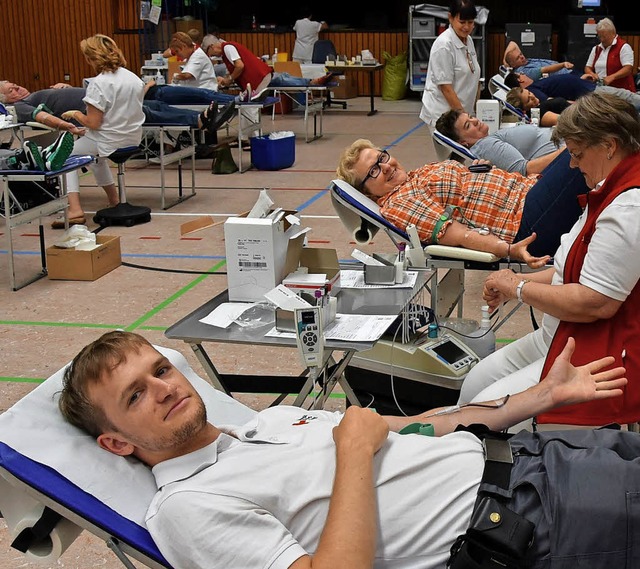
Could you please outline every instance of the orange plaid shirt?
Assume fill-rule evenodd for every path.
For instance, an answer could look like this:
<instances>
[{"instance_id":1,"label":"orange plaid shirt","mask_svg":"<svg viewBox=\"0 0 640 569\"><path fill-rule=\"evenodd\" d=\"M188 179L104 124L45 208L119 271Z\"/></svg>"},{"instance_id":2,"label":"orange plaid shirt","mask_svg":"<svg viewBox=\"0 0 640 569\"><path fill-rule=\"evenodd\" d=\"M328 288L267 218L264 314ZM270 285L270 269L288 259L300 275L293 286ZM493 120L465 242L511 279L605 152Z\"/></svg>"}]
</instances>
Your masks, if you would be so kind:
<instances>
[{"instance_id":1,"label":"orange plaid shirt","mask_svg":"<svg viewBox=\"0 0 640 569\"><path fill-rule=\"evenodd\" d=\"M447 206L458 206L460 210L455 210L450 219L475 227L487 227L491 232L507 242L512 242L519 228L526 195L529 190L537 181L538 175L524 176L518 173L511 173L495 168L486 173L473 173L465 166L454 160L429 164L409 172L407 181L377 200L381 213L387 220L403 230L410 224L414 224L423 243L432 243L432 235L437 223ZM451 221L447 221L440 230L439 238Z\"/></svg>"}]
</instances>

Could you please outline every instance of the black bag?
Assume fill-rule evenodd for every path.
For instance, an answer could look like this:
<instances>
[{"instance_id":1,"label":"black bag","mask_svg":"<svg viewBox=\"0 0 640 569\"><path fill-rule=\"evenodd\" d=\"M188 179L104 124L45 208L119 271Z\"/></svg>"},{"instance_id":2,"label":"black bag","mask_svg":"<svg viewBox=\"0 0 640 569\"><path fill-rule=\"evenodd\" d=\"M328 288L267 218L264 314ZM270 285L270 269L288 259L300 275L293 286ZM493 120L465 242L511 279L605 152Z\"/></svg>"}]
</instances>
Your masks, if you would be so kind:
<instances>
[{"instance_id":1,"label":"black bag","mask_svg":"<svg viewBox=\"0 0 640 569\"><path fill-rule=\"evenodd\" d=\"M44 204L58 197L59 195L59 182L57 178L39 182L25 181L9 181L9 188L15 199L11 206L11 213L14 214L20 212L20 207L26 210Z\"/></svg>"},{"instance_id":2,"label":"black bag","mask_svg":"<svg viewBox=\"0 0 640 569\"><path fill-rule=\"evenodd\" d=\"M480 498L474 509L468 530L464 535L460 536L452 548L452 556L448 565L451 569L500 568L518 568L523 566L522 561L533 540L535 527L533 523L508 508L494 497L485 495Z\"/></svg>"}]
</instances>

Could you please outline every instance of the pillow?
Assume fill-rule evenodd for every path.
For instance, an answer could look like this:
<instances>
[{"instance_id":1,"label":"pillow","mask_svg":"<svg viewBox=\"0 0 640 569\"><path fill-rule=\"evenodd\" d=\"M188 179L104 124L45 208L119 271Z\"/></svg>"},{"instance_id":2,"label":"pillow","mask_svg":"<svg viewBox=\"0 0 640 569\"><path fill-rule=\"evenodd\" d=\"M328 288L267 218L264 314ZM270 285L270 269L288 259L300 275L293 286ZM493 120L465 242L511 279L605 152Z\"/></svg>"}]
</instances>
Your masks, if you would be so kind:
<instances>
[{"instance_id":1,"label":"pillow","mask_svg":"<svg viewBox=\"0 0 640 569\"><path fill-rule=\"evenodd\" d=\"M57 401L66 365L0 416L0 441L32 460L49 466L78 486L101 501L126 518L144 527L145 513L156 491L155 482L149 468L134 458L120 457L100 448L93 437L66 422L58 409ZM210 421L217 425L242 425L256 415L255 411L215 388L197 375L189 365L185 357L176 350L155 346L158 351L167 357L191 382L203 398Z\"/></svg>"}]
</instances>

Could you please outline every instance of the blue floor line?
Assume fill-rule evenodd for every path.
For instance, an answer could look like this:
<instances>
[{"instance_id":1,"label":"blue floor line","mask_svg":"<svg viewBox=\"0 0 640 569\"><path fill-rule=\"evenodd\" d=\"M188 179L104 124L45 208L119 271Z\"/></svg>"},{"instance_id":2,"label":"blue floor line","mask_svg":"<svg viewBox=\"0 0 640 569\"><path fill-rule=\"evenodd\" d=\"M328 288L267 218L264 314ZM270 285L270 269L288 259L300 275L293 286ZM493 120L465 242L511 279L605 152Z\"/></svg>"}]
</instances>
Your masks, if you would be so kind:
<instances>
[{"instance_id":1,"label":"blue floor line","mask_svg":"<svg viewBox=\"0 0 640 569\"><path fill-rule=\"evenodd\" d=\"M225 256L186 255L154 254L122 254L122 257L135 258L182 259L193 259L216 260L224 259ZM329 189L329 183L326 188L320 191L314 196L296 208L299 213L307 208L325 195ZM417 125L390 143L385 149L393 147L417 130L426 125L423 123ZM27 256L40 255L40 251L14 251L14 255L22 255ZM0 249L0 254L8 254L8 250L4 250Z\"/></svg>"}]
</instances>

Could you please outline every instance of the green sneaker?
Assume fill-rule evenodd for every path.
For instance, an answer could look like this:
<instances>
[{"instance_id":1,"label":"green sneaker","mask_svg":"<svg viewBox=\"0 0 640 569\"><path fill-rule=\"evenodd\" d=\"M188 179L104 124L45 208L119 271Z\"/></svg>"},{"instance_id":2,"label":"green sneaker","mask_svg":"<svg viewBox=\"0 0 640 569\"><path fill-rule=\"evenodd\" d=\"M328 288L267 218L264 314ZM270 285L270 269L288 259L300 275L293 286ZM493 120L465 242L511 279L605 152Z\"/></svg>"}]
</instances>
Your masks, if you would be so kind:
<instances>
[{"instance_id":1,"label":"green sneaker","mask_svg":"<svg viewBox=\"0 0 640 569\"><path fill-rule=\"evenodd\" d=\"M69 156L72 154L74 145L74 138L71 133L65 131L59 135L57 139L49 146L42 151L42 155L46 165L46 169L52 171L56 171L61 169Z\"/></svg>"},{"instance_id":2,"label":"green sneaker","mask_svg":"<svg viewBox=\"0 0 640 569\"><path fill-rule=\"evenodd\" d=\"M23 150L27 159L30 170L45 171L45 161L42 155L38 146L32 141L27 140L23 146Z\"/></svg>"}]
</instances>

